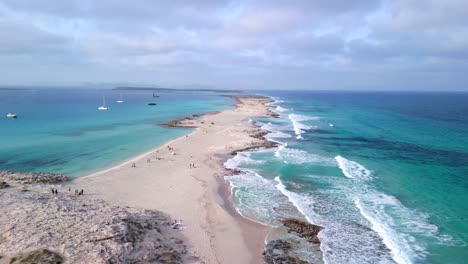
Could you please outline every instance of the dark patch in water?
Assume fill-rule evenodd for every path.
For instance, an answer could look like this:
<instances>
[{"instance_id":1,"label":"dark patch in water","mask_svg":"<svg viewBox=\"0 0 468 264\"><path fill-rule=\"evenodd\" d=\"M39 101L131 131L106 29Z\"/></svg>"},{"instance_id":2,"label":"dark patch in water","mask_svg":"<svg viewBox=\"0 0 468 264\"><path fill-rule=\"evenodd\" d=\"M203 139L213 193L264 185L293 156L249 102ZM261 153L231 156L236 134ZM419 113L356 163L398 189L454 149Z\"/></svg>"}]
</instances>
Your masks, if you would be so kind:
<instances>
[{"instance_id":1,"label":"dark patch in water","mask_svg":"<svg viewBox=\"0 0 468 264\"><path fill-rule=\"evenodd\" d=\"M378 158L405 160L411 162L416 162L420 164L437 164L455 167L468 166L468 153L462 152L438 149L422 146L415 144L404 142L389 141L382 138L346 137L348 138L334 137L315 137L307 139L311 141L318 141L344 149L348 150L369 149L373 149L382 151L383 155Z\"/></svg>"},{"instance_id":2,"label":"dark patch in water","mask_svg":"<svg viewBox=\"0 0 468 264\"><path fill-rule=\"evenodd\" d=\"M84 152L86 153L82 153L74 156L76 158L84 157L86 156L90 156L96 153L94 152Z\"/></svg>"},{"instance_id":3,"label":"dark patch in water","mask_svg":"<svg viewBox=\"0 0 468 264\"><path fill-rule=\"evenodd\" d=\"M336 132L327 130L317 129L312 129L307 131L310 133L313 134L336 134Z\"/></svg>"},{"instance_id":4,"label":"dark patch in water","mask_svg":"<svg viewBox=\"0 0 468 264\"><path fill-rule=\"evenodd\" d=\"M328 141L344 141L351 142L364 143L368 143L372 141L372 139L364 138L366 137L321 137L317 136L315 137L309 138L306 140L313 141L321 141L319 142Z\"/></svg>"},{"instance_id":5,"label":"dark patch in water","mask_svg":"<svg viewBox=\"0 0 468 264\"><path fill-rule=\"evenodd\" d=\"M58 158L54 159L32 159L23 161L17 165L21 166L19 167L29 167L33 168L37 167L55 165L62 165L67 163L68 161L61 159Z\"/></svg>"}]
</instances>

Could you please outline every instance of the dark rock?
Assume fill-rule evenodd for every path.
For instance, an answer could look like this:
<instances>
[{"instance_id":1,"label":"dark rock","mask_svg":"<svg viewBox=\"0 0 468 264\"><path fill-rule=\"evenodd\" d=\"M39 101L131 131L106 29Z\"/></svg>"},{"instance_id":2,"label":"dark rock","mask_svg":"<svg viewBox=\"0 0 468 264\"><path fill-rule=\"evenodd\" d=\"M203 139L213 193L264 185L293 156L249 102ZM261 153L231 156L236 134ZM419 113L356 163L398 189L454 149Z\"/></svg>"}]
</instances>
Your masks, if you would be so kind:
<instances>
[{"instance_id":1,"label":"dark rock","mask_svg":"<svg viewBox=\"0 0 468 264\"><path fill-rule=\"evenodd\" d=\"M284 226L288 228L288 232L292 232L297 233L300 237L305 238L310 242L315 244L319 244L321 242L320 241L317 235L322 229L322 227L316 225L310 224L300 220L292 218L288 218L283 220L282 221Z\"/></svg>"},{"instance_id":2,"label":"dark rock","mask_svg":"<svg viewBox=\"0 0 468 264\"><path fill-rule=\"evenodd\" d=\"M62 174L53 173L39 172L28 172L24 173L7 171L0 171L0 180L3 181L13 182L21 184L33 184L37 183L48 184L54 184L70 180Z\"/></svg>"},{"instance_id":3,"label":"dark rock","mask_svg":"<svg viewBox=\"0 0 468 264\"><path fill-rule=\"evenodd\" d=\"M279 239L275 240L269 241L263 253L264 259L267 264L308 264L308 262L293 256L290 256L289 253L291 251L292 247L290 243L284 240Z\"/></svg>"},{"instance_id":4,"label":"dark rock","mask_svg":"<svg viewBox=\"0 0 468 264\"><path fill-rule=\"evenodd\" d=\"M0 181L0 189L3 189L9 187L9 184L3 181Z\"/></svg>"},{"instance_id":5,"label":"dark rock","mask_svg":"<svg viewBox=\"0 0 468 264\"><path fill-rule=\"evenodd\" d=\"M11 258L9 263L12 264L20 264L18 263L27 264L35 264L39 263L44 264L56 264L63 263L64 261L63 257L56 253L48 250L46 249L39 249L25 253L20 253L16 255Z\"/></svg>"}]
</instances>

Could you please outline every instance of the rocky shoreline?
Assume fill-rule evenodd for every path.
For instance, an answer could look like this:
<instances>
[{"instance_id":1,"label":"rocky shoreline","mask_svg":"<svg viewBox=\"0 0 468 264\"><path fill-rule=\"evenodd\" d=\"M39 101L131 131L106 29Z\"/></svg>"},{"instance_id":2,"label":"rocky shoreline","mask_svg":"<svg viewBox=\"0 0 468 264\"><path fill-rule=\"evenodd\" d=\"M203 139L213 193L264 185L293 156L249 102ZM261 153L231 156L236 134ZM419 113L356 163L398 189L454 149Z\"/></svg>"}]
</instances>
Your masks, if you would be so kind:
<instances>
[{"instance_id":1,"label":"rocky shoreline","mask_svg":"<svg viewBox=\"0 0 468 264\"><path fill-rule=\"evenodd\" d=\"M4 171L0 171L0 190L3 187L7 187L12 185L16 185L21 184L19 185L34 184L55 184L67 181L70 179L62 174L51 173L41 172L20 172Z\"/></svg>"},{"instance_id":2,"label":"rocky shoreline","mask_svg":"<svg viewBox=\"0 0 468 264\"><path fill-rule=\"evenodd\" d=\"M73 195L70 189L55 185L69 179L62 175L47 173L23 173L1 172L0 179L16 184L22 184L23 188L16 186L0 191L0 264L5 263L187 263L194 262L198 258L188 256L185 238L176 230L172 226L173 221L166 215L158 211L119 207L113 206L101 200L84 195ZM57 194L52 194L48 185L43 183L49 183L59 190Z\"/></svg>"}]
</instances>

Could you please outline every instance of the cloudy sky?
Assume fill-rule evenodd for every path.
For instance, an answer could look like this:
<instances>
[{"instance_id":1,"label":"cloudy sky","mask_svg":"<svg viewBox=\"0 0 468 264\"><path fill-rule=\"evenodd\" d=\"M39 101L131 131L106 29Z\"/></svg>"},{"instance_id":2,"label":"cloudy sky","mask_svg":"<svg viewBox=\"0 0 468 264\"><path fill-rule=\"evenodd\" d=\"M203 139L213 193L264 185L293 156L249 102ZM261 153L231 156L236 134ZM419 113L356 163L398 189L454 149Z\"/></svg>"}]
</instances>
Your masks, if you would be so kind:
<instances>
[{"instance_id":1,"label":"cloudy sky","mask_svg":"<svg viewBox=\"0 0 468 264\"><path fill-rule=\"evenodd\" d=\"M171 0L165 1L139 0L0 0L0 85L54 85L113 84L156 85L164 87L194 87L250 89L420 90L468 90L468 0L336 0L270 1L266 0L232 1L215 0L195 1Z\"/></svg>"}]
</instances>

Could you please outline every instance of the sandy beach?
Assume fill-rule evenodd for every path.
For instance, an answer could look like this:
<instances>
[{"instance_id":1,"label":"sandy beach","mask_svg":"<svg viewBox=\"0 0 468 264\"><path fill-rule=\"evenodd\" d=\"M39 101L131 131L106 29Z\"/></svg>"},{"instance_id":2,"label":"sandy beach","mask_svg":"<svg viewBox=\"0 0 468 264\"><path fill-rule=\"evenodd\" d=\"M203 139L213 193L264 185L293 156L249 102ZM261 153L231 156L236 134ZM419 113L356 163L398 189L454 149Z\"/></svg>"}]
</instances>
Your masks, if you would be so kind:
<instances>
[{"instance_id":1,"label":"sandy beach","mask_svg":"<svg viewBox=\"0 0 468 264\"><path fill-rule=\"evenodd\" d=\"M229 173L223 166L230 153L244 149L264 146L267 142L260 136L262 132L249 121L250 117L271 116L267 104L271 100L263 97L246 96L239 97L234 109L184 119L170 124L174 126L194 127L190 134L174 140L165 145L109 169L76 179L69 184L72 189L84 189L86 195L100 198L113 205L158 210L168 214L171 218L182 220L187 228L181 232L188 240L190 254L198 257L200 263L261 263L264 242L270 228L245 219L238 215L231 203L229 186L222 177Z\"/></svg>"}]
</instances>

